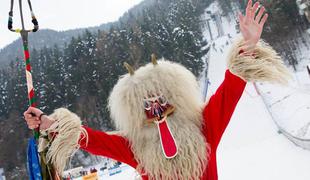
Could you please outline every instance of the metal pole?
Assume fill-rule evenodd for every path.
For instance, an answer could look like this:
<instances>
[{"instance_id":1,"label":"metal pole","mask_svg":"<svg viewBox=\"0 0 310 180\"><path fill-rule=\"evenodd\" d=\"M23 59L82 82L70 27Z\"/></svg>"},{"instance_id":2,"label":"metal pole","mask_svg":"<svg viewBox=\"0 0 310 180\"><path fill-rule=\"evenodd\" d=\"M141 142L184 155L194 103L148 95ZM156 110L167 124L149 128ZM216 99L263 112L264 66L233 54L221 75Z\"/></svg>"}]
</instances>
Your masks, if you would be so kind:
<instances>
[{"instance_id":1,"label":"metal pole","mask_svg":"<svg viewBox=\"0 0 310 180\"><path fill-rule=\"evenodd\" d=\"M22 26L22 30L25 30L24 19L23 18L22 5L22 0L19 0L20 12L21 22Z\"/></svg>"}]
</instances>

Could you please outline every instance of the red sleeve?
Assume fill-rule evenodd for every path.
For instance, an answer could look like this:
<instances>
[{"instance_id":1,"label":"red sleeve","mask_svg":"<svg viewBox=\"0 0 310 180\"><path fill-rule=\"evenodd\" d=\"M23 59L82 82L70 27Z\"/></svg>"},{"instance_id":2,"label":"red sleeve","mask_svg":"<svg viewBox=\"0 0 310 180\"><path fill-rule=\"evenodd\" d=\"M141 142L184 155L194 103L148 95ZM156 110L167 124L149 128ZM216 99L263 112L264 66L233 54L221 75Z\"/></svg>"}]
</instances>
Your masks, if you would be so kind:
<instances>
[{"instance_id":1,"label":"red sleeve","mask_svg":"<svg viewBox=\"0 0 310 180\"><path fill-rule=\"evenodd\" d=\"M205 122L204 134L205 134L208 142L211 146L212 149L216 149L227 126L233 113L236 106L242 94L246 84L246 82L240 78L234 75L228 70L227 70L225 74L225 78L223 82L217 90L216 92L210 99L203 111L203 115Z\"/></svg>"},{"instance_id":2,"label":"red sleeve","mask_svg":"<svg viewBox=\"0 0 310 180\"><path fill-rule=\"evenodd\" d=\"M134 156L130 148L129 142L123 137L116 135L110 135L106 133L101 131L97 131L85 126L83 126L87 132L88 134L88 142L86 145L86 138L81 137L81 139L79 143L80 144L80 148L92 154L104 156L127 164L135 168L137 164L134 158Z\"/></svg>"}]
</instances>

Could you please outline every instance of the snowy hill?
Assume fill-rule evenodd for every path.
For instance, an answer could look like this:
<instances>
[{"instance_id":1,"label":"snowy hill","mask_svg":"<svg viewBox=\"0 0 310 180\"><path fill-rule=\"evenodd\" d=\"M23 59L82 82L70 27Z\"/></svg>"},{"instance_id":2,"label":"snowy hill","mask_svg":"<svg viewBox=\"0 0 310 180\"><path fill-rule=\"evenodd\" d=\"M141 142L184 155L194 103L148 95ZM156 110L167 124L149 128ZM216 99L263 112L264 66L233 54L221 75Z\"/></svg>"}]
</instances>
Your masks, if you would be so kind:
<instances>
[{"instance_id":1,"label":"snowy hill","mask_svg":"<svg viewBox=\"0 0 310 180\"><path fill-rule=\"evenodd\" d=\"M290 180L294 179L299 180L310 180L309 164L310 160L310 151L305 150L297 146L291 142L282 134L278 133L278 128L274 122L262 98L258 93L252 83L248 83L229 125L226 130L223 137L218 150L218 172L220 180L230 180L234 179L243 180L279 180ZM210 83L208 91L208 96L212 95L223 80L226 67L226 57L233 38L237 35L237 30L233 30L236 24L228 18L222 17L222 27L223 36L216 39L212 42L208 70L209 68L208 76ZM289 103L292 106L296 106L296 101L300 105L297 107L302 107L299 114L295 116L288 116L289 112L280 109L276 110L271 108L271 112L277 112L287 117L291 118L291 124L287 123L286 128L296 128L296 121L310 120L304 118L309 117L307 102L299 103L304 99L308 99L309 91L306 90L295 93L290 102L281 103L282 107ZM265 94L267 91L271 92L268 97L272 102L280 96L287 93L287 91L282 91L284 87L275 86L267 84L259 84L259 91ZM219 8L214 3L210 8L206 10L206 17L211 15L207 11L216 12ZM205 38L210 39L207 25L206 27ZM217 27L210 32L218 32ZM293 83L286 89L292 89Z\"/></svg>"},{"instance_id":2,"label":"snowy hill","mask_svg":"<svg viewBox=\"0 0 310 180\"><path fill-rule=\"evenodd\" d=\"M310 96L310 88L305 85L300 85L295 82L286 87L284 87L273 85L260 83L258 87L267 105L270 109L273 116L277 121L279 127L283 129L292 135L298 138L306 139L309 141L308 145L308 149L310 149ZM304 77L308 77L310 79L306 73Z\"/></svg>"}]
</instances>

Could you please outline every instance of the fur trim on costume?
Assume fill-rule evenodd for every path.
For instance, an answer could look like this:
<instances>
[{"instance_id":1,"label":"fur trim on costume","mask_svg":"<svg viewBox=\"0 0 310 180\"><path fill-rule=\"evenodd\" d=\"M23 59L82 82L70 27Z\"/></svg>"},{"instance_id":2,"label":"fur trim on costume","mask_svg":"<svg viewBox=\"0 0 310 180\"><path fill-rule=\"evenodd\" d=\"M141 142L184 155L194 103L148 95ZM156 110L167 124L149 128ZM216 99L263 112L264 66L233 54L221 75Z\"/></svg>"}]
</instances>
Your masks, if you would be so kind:
<instances>
[{"instance_id":1,"label":"fur trim on costume","mask_svg":"<svg viewBox=\"0 0 310 180\"><path fill-rule=\"evenodd\" d=\"M255 82L258 81L269 81L267 82L286 84L291 76L288 70L283 63L282 59L272 47L261 39L254 49L254 54L252 55L239 54L241 45L244 41L242 39L238 41L233 46L229 56L228 65L229 70L234 74L247 81Z\"/></svg>"},{"instance_id":2,"label":"fur trim on costume","mask_svg":"<svg viewBox=\"0 0 310 180\"><path fill-rule=\"evenodd\" d=\"M50 139L50 146L47 152L47 161L53 164L58 173L62 174L67 164L70 157L76 152L79 147L79 141L82 133L83 138L88 138L86 130L81 126L81 121L79 117L75 114L64 108L60 108L53 111L55 112L49 116L56 121L46 130L48 134L53 136Z\"/></svg>"}]
</instances>

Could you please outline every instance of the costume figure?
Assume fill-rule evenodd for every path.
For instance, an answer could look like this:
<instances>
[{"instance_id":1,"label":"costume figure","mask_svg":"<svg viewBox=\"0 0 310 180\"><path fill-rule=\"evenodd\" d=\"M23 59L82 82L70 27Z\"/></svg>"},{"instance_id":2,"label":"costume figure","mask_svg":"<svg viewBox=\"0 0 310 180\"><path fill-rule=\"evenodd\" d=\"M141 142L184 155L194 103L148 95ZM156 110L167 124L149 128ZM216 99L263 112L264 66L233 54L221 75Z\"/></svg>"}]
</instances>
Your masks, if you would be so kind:
<instances>
[{"instance_id":1,"label":"costume figure","mask_svg":"<svg viewBox=\"0 0 310 180\"><path fill-rule=\"evenodd\" d=\"M216 151L219 143L245 87L247 82L264 81L285 83L289 75L278 54L266 43L259 39L265 22L268 15L264 14L264 7L259 8L258 2L252 6L252 1L249 1L245 17L240 14L240 26L243 37L234 44L228 59L228 69L225 74L225 79L216 92L207 103L202 100L196 77L188 70L180 64L164 60L157 60L153 57L152 62L134 71L127 63L128 74L122 76L114 87L109 98L109 110L118 132L111 134L105 132L97 131L82 125L80 118L69 110L62 108L58 109L50 116L42 116L41 120L37 120L42 112L34 108L30 108L24 113L30 129L37 127L39 121L42 129L48 133L52 142L47 153L48 160L55 165L56 170L61 173L65 167L67 160L75 150L79 148L93 154L108 157L127 164L136 169L141 175L142 179L192 179L217 180ZM30 112L36 115L31 117Z\"/></svg>"}]
</instances>

